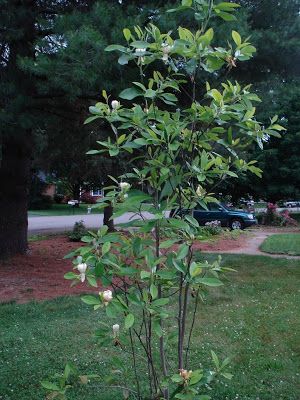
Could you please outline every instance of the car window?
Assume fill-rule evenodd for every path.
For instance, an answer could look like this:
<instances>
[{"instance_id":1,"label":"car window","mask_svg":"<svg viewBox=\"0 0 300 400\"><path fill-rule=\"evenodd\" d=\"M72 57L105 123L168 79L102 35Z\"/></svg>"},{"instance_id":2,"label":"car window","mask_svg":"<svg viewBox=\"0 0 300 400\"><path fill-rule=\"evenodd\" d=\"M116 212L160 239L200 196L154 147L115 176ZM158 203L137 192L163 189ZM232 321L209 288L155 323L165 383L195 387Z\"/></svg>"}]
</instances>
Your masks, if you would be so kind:
<instances>
[{"instance_id":1,"label":"car window","mask_svg":"<svg viewBox=\"0 0 300 400\"><path fill-rule=\"evenodd\" d=\"M206 211L204 212L209 211L200 205L198 203L197 206L195 208L196 211Z\"/></svg>"},{"instance_id":2,"label":"car window","mask_svg":"<svg viewBox=\"0 0 300 400\"><path fill-rule=\"evenodd\" d=\"M209 206L209 210L212 211L220 211L219 208L221 207L220 204L216 203L209 203L208 206Z\"/></svg>"}]
</instances>

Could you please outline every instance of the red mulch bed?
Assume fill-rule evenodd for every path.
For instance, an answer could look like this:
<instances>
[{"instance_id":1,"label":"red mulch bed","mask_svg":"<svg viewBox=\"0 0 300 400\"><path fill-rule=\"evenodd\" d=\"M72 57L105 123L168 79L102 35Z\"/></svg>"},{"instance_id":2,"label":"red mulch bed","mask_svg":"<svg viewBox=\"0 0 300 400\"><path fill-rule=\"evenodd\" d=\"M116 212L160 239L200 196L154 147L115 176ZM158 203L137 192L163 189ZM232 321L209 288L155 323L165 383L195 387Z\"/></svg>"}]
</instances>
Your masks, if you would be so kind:
<instances>
[{"instance_id":1,"label":"red mulch bed","mask_svg":"<svg viewBox=\"0 0 300 400\"><path fill-rule=\"evenodd\" d=\"M66 237L61 236L30 243L28 254L16 256L0 263L0 303L3 302L15 301L19 303L23 303L33 300L44 300L66 295L74 295L89 292L99 292L94 288L90 288L85 284L79 284L73 287L70 286L71 281L63 279L65 273L72 270L73 266L70 259L64 260L63 257L68 253L82 244L78 243L70 242ZM240 246L246 239L242 234L238 239L226 238L221 238L214 242L199 242L194 246L195 250L210 251L218 251L235 249Z\"/></svg>"},{"instance_id":2,"label":"red mulch bed","mask_svg":"<svg viewBox=\"0 0 300 400\"><path fill-rule=\"evenodd\" d=\"M85 283L70 287L71 281L65 280L63 276L67 272L72 270L73 266L70 259L64 260L63 257L75 248L80 247L80 243L71 242L65 237L56 237L50 239L29 243L29 253L26 255L19 255L0 263L0 302L15 301L19 303L23 303L32 300L41 300L54 298L66 295L74 295L90 291L97 292L97 289L88 287Z\"/></svg>"}]
</instances>

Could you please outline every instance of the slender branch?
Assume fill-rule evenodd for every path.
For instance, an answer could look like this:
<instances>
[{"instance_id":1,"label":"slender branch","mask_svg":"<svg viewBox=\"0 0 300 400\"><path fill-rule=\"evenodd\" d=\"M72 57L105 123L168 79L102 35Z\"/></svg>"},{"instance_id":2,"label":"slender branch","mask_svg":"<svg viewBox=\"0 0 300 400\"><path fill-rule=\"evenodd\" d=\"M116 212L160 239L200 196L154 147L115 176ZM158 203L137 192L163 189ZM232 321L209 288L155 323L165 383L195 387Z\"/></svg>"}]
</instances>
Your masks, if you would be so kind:
<instances>
[{"instance_id":1,"label":"slender branch","mask_svg":"<svg viewBox=\"0 0 300 400\"><path fill-rule=\"evenodd\" d=\"M199 294L200 288L198 288L198 289L195 296L196 296L193 313L192 321L189 333L186 350L185 359L185 365L188 370L188 355L190 350L190 346L192 335L193 330L195 322L196 315L199 302Z\"/></svg>"},{"instance_id":2,"label":"slender branch","mask_svg":"<svg viewBox=\"0 0 300 400\"><path fill-rule=\"evenodd\" d=\"M178 369L181 369L183 364L182 360L182 356L181 352L182 344L181 345L182 338L181 334L182 330L182 308L183 280L183 275L181 272L180 277L179 293L178 302Z\"/></svg>"}]
</instances>

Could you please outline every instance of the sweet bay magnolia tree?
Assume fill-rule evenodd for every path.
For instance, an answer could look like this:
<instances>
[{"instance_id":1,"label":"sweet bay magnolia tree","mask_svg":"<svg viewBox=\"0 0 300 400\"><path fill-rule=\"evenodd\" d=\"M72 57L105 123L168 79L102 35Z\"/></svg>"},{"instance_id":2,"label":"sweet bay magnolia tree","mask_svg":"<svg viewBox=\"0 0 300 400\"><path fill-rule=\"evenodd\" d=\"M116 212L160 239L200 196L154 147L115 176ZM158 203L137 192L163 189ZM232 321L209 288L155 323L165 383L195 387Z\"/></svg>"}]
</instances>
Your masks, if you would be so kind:
<instances>
[{"instance_id":1,"label":"sweet bay magnolia tree","mask_svg":"<svg viewBox=\"0 0 300 400\"><path fill-rule=\"evenodd\" d=\"M110 45L105 51L119 51L119 65L134 63L139 71L139 79L120 93L120 99L112 99L103 90L103 101L90 108L91 115L85 123L99 118L110 124L114 137L99 143L100 148L89 153L107 153L112 157L118 157L122 152L133 156L135 167L122 176L109 189L101 205L113 204L115 218L131 211L133 218L126 225L127 231L108 233L106 227L83 238L87 245L72 253L74 270L66 275L67 279L102 287L100 294L83 296L82 300L93 307L100 317L106 314L111 323L101 325L96 336L117 365L111 367L124 372L116 378L101 377L101 382L109 382L119 393L116 398L209 400L209 387L217 376L232 378L227 369L228 359L222 362L212 350L212 370L202 370L198 360L191 360L195 320L202 297L207 288L222 285L222 274L226 272L219 259L212 263L197 261L194 256L193 245L198 228L197 221L185 211L214 200L214 194L207 189L228 176L238 177L241 172L248 170L260 176L254 161L246 161L239 156L248 144L254 141L261 146L265 138L283 129L273 118L267 128L255 119L255 103L260 101L249 85L244 87L235 82L226 81L216 88L210 86L209 81L197 86L197 75L202 69L212 74L221 69L238 68L240 62L250 59L255 51L255 47L233 30L226 49L214 42L214 30L208 26L211 18L233 19L238 4L200 0L183 0L181 6L169 12L192 12L200 28L194 32L180 26L176 31L163 33L153 23L144 28L123 29L126 45ZM51 390L63 397L67 387L68 378L62 378ZM167 217L169 210L178 210L172 217ZM49 388L53 383L43 382L44 386ZM72 374L72 368L68 366L67 373Z\"/></svg>"}]
</instances>

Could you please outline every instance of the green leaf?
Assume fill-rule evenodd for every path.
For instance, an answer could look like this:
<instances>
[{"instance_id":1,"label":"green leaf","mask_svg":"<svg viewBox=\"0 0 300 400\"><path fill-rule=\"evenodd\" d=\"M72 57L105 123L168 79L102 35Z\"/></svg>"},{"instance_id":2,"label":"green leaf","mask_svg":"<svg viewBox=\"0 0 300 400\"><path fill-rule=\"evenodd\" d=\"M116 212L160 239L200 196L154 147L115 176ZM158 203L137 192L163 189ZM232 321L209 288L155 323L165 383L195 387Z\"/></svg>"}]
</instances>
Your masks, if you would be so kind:
<instances>
[{"instance_id":1,"label":"green leaf","mask_svg":"<svg viewBox=\"0 0 300 400\"><path fill-rule=\"evenodd\" d=\"M109 252L109 251L111 247L111 243L109 242L105 242L102 247L102 255L104 255Z\"/></svg>"},{"instance_id":2,"label":"green leaf","mask_svg":"<svg viewBox=\"0 0 300 400\"><path fill-rule=\"evenodd\" d=\"M162 298L158 299L152 302L152 306L156 307L157 306L161 306L165 305L169 303L169 298Z\"/></svg>"},{"instance_id":3,"label":"green leaf","mask_svg":"<svg viewBox=\"0 0 300 400\"><path fill-rule=\"evenodd\" d=\"M219 279L215 278L199 278L198 280L197 278L197 283L203 284L207 286L213 287L217 287L223 285L223 284Z\"/></svg>"},{"instance_id":4,"label":"green leaf","mask_svg":"<svg viewBox=\"0 0 300 400\"><path fill-rule=\"evenodd\" d=\"M126 100L131 100L138 96L142 95L142 92L136 88L134 87L125 89L120 93L119 97Z\"/></svg>"},{"instance_id":5,"label":"green leaf","mask_svg":"<svg viewBox=\"0 0 300 400\"><path fill-rule=\"evenodd\" d=\"M113 51L117 50L122 51L126 51L126 48L124 46L118 45L110 45L106 47L105 50L106 51L110 52Z\"/></svg>"},{"instance_id":6,"label":"green leaf","mask_svg":"<svg viewBox=\"0 0 300 400\"><path fill-rule=\"evenodd\" d=\"M182 244L179 248L177 252L176 257L179 261L180 260L186 257L189 251L189 246L185 244Z\"/></svg>"},{"instance_id":7,"label":"green leaf","mask_svg":"<svg viewBox=\"0 0 300 400\"><path fill-rule=\"evenodd\" d=\"M85 295L81 297L81 300L86 304L90 305L94 305L101 304L100 300L99 298L92 295Z\"/></svg>"},{"instance_id":8,"label":"green leaf","mask_svg":"<svg viewBox=\"0 0 300 400\"><path fill-rule=\"evenodd\" d=\"M197 370L193 370L192 374L191 375L190 382L189 380L190 385L193 385L199 382L203 376L203 370L199 369Z\"/></svg>"},{"instance_id":9,"label":"green leaf","mask_svg":"<svg viewBox=\"0 0 300 400\"><path fill-rule=\"evenodd\" d=\"M141 271L140 276L141 274L141 279L143 280L147 278L148 279L151 275L152 274L148 271Z\"/></svg>"},{"instance_id":10,"label":"green leaf","mask_svg":"<svg viewBox=\"0 0 300 400\"><path fill-rule=\"evenodd\" d=\"M233 374L225 372L222 372L221 375L227 379L231 380L233 376Z\"/></svg>"},{"instance_id":11,"label":"green leaf","mask_svg":"<svg viewBox=\"0 0 300 400\"><path fill-rule=\"evenodd\" d=\"M161 248L159 249L163 249L168 248L175 244L177 242L178 242L179 239L172 239L168 240L161 242L159 247Z\"/></svg>"},{"instance_id":12,"label":"green leaf","mask_svg":"<svg viewBox=\"0 0 300 400\"><path fill-rule=\"evenodd\" d=\"M95 120L96 119L100 118L100 116L98 115L94 116L92 116L87 118L84 122L84 124L87 124Z\"/></svg>"},{"instance_id":13,"label":"green leaf","mask_svg":"<svg viewBox=\"0 0 300 400\"><path fill-rule=\"evenodd\" d=\"M226 2L221 2L214 7L220 9L218 10L229 11L234 11L234 9L240 7L240 5L236 3Z\"/></svg>"},{"instance_id":14,"label":"green leaf","mask_svg":"<svg viewBox=\"0 0 300 400\"><path fill-rule=\"evenodd\" d=\"M128 28L124 28L123 30L123 34L127 42L128 41L129 41L131 37L131 32Z\"/></svg>"},{"instance_id":15,"label":"green leaf","mask_svg":"<svg viewBox=\"0 0 300 400\"><path fill-rule=\"evenodd\" d=\"M237 18L233 15L229 13L221 11L217 15L223 19L223 20L228 21L235 21L236 19Z\"/></svg>"},{"instance_id":16,"label":"green leaf","mask_svg":"<svg viewBox=\"0 0 300 400\"><path fill-rule=\"evenodd\" d=\"M191 7L193 3L193 0L182 0L181 5L185 7Z\"/></svg>"},{"instance_id":17,"label":"green leaf","mask_svg":"<svg viewBox=\"0 0 300 400\"><path fill-rule=\"evenodd\" d=\"M172 382L177 383L179 383L183 381L183 378L178 374L176 374L171 377Z\"/></svg>"},{"instance_id":18,"label":"green leaf","mask_svg":"<svg viewBox=\"0 0 300 400\"><path fill-rule=\"evenodd\" d=\"M42 387L49 390L56 391L60 391L60 389L58 385L50 382L48 381L42 381L41 384Z\"/></svg>"},{"instance_id":19,"label":"green leaf","mask_svg":"<svg viewBox=\"0 0 300 400\"><path fill-rule=\"evenodd\" d=\"M73 272L68 272L64 275L64 279L70 280L77 279L78 275Z\"/></svg>"},{"instance_id":20,"label":"green leaf","mask_svg":"<svg viewBox=\"0 0 300 400\"><path fill-rule=\"evenodd\" d=\"M232 33L232 37L237 46L239 46L242 42L242 40L240 34L236 31L233 30Z\"/></svg>"},{"instance_id":21,"label":"green leaf","mask_svg":"<svg viewBox=\"0 0 300 400\"><path fill-rule=\"evenodd\" d=\"M213 98L217 103L221 103L221 102L223 99L223 97L221 93L216 89L212 89L210 92L211 97L213 97Z\"/></svg>"},{"instance_id":22,"label":"green leaf","mask_svg":"<svg viewBox=\"0 0 300 400\"><path fill-rule=\"evenodd\" d=\"M156 297L158 296L158 288L152 283L150 286L150 293L153 300L157 298Z\"/></svg>"},{"instance_id":23,"label":"green leaf","mask_svg":"<svg viewBox=\"0 0 300 400\"><path fill-rule=\"evenodd\" d=\"M89 284L93 287L98 287L97 282L95 278L95 277L87 275L87 280Z\"/></svg>"},{"instance_id":24,"label":"green leaf","mask_svg":"<svg viewBox=\"0 0 300 400\"><path fill-rule=\"evenodd\" d=\"M212 349L211 351L211 355L214 363L217 369L221 368L220 367L220 363L218 358L216 354Z\"/></svg>"},{"instance_id":25,"label":"green leaf","mask_svg":"<svg viewBox=\"0 0 300 400\"><path fill-rule=\"evenodd\" d=\"M145 97L153 99L153 97L154 99L156 95L156 91L151 89L147 89L144 95Z\"/></svg>"},{"instance_id":26,"label":"green leaf","mask_svg":"<svg viewBox=\"0 0 300 400\"><path fill-rule=\"evenodd\" d=\"M130 45L136 48L141 49L148 48L150 45L151 44L145 41L132 41Z\"/></svg>"},{"instance_id":27,"label":"green leaf","mask_svg":"<svg viewBox=\"0 0 300 400\"><path fill-rule=\"evenodd\" d=\"M133 326L134 322L134 315L130 313L125 317L125 329L129 329Z\"/></svg>"}]
</instances>

